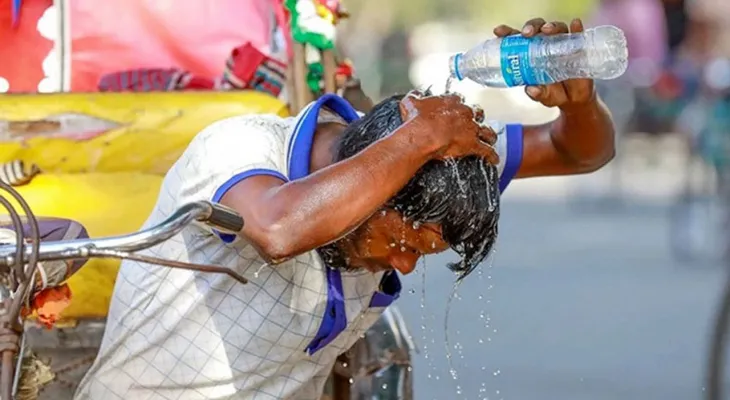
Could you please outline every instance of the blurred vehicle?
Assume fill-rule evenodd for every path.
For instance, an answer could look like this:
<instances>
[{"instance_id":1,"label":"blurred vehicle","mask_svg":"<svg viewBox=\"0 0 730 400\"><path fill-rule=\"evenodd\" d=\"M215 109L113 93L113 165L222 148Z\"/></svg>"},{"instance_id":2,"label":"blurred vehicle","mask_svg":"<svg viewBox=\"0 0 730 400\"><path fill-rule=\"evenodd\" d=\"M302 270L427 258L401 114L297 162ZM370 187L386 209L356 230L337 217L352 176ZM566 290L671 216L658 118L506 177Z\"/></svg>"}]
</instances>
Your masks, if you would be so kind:
<instances>
[{"instance_id":1,"label":"blurred vehicle","mask_svg":"<svg viewBox=\"0 0 730 400\"><path fill-rule=\"evenodd\" d=\"M728 207L726 199L730 192L729 170L730 166L730 60L723 58L716 58L709 62L703 69L700 94L691 101L679 118L677 125L680 131L686 133L689 153L685 189L673 208L671 230L672 248L676 256L683 260L709 259L718 260L726 256L727 250L726 238L728 233ZM701 168L693 168L693 163L699 163Z\"/></svg>"}]
</instances>

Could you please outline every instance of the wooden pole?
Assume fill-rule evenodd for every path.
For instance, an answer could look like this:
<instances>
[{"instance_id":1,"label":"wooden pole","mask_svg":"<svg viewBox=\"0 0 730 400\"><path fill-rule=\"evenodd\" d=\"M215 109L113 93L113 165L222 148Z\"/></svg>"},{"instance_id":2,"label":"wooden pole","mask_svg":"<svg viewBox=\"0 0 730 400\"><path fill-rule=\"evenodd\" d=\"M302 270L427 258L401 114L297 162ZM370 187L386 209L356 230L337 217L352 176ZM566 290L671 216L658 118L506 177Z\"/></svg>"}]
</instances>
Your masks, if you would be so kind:
<instances>
[{"instance_id":1,"label":"wooden pole","mask_svg":"<svg viewBox=\"0 0 730 400\"><path fill-rule=\"evenodd\" d=\"M293 76L295 93L293 93L291 97L295 100L296 107L292 112L297 113L314 99L307 85L307 70L305 46L306 45L294 42L293 47L294 52L293 69Z\"/></svg>"},{"instance_id":2,"label":"wooden pole","mask_svg":"<svg viewBox=\"0 0 730 400\"><path fill-rule=\"evenodd\" d=\"M336 93L337 89L336 84L336 75L337 65L335 57L334 50L330 49L321 52L322 63L323 67L324 83L325 93Z\"/></svg>"}]
</instances>

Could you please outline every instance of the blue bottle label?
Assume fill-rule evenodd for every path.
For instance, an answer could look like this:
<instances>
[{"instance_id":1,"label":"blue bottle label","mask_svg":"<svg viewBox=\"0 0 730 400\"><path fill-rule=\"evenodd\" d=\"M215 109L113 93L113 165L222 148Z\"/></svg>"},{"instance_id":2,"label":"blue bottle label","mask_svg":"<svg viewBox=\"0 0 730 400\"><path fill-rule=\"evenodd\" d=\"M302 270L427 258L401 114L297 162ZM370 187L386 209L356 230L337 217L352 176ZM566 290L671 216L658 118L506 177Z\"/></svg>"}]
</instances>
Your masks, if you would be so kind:
<instances>
[{"instance_id":1,"label":"blue bottle label","mask_svg":"<svg viewBox=\"0 0 730 400\"><path fill-rule=\"evenodd\" d=\"M540 37L526 38L518 34L503 38L501 45L501 66L503 78L509 87L552 83L552 80L545 72L537 71L530 65L530 45L540 46L539 42L543 39Z\"/></svg>"}]
</instances>

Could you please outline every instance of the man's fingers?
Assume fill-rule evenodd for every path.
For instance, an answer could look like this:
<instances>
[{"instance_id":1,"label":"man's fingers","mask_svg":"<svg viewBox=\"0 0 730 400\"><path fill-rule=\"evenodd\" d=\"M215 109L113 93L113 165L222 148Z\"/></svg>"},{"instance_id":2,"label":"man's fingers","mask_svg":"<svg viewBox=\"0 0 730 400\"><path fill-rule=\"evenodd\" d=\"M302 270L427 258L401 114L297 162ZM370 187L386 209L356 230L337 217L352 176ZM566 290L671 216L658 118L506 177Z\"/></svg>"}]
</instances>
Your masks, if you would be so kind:
<instances>
[{"instance_id":1,"label":"man's fingers","mask_svg":"<svg viewBox=\"0 0 730 400\"><path fill-rule=\"evenodd\" d=\"M463 105L465 100L465 98L461 93L455 92L452 92L441 95L450 105Z\"/></svg>"},{"instance_id":2,"label":"man's fingers","mask_svg":"<svg viewBox=\"0 0 730 400\"><path fill-rule=\"evenodd\" d=\"M521 33L526 37L531 37L539 33L546 22L543 18L534 18L525 23Z\"/></svg>"},{"instance_id":3,"label":"man's fingers","mask_svg":"<svg viewBox=\"0 0 730 400\"><path fill-rule=\"evenodd\" d=\"M551 35L569 33L569 28L567 24L563 22L557 21L549 22L542 26L541 32L546 35Z\"/></svg>"},{"instance_id":4,"label":"man's fingers","mask_svg":"<svg viewBox=\"0 0 730 400\"><path fill-rule=\"evenodd\" d=\"M582 32L584 31L584 27L581 19L580 18L576 18L571 21L570 28L570 32L573 33Z\"/></svg>"},{"instance_id":5,"label":"man's fingers","mask_svg":"<svg viewBox=\"0 0 730 400\"><path fill-rule=\"evenodd\" d=\"M568 102L569 96L564 85L560 84L556 84L554 85L550 85L546 87L547 94L543 96L542 104L547 107L555 107L560 106Z\"/></svg>"},{"instance_id":6,"label":"man's fingers","mask_svg":"<svg viewBox=\"0 0 730 400\"><path fill-rule=\"evenodd\" d=\"M493 165L498 165L500 161L499 156L495 149L491 146L483 145L479 145L479 155L488 162Z\"/></svg>"},{"instance_id":7,"label":"man's fingers","mask_svg":"<svg viewBox=\"0 0 730 400\"><path fill-rule=\"evenodd\" d=\"M473 111L475 123L476 122L480 124L484 123L485 117L485 113L481 106L480 106L476 104L471 106L471 107Z\"/></svg>"},{"instance_id":8,"label":"man's fingers","mask_svg":"<svg viewBox=\"0 0 730 400\"><path fill-rule=\"evenodd\" d=\"M489 145L492 146L496 143L497 139L496 133L488 126L482 125L479 129L477 133L480 141Z\"/></svg>"},{"instance_id":9,"label":"man's fingers","mask_svg":"<svg viewBox=\"0 0 730 400\"><path fill-rule=\"evenodd\" d=\"M576 17L569 25L560 21L555 21L548 23L542 18L534 18L525 23L521 31L504 24L496 27L492 32L498 37L503 37L521 33L527 37L531 37L541 33L548 35L575 32L582 32L584 29L582 21Z\"/></svg>"},{"instance_id":10,"label":"man's fingers","mask_svg":"<svg viewBox=\"0 0 730 400\"><path fill-rule=\"evenodd\" d=\"M538 102L542 101L544 97L547 93L547 89L546 86L541 85L539 86L527 86L525 89L526 94L533 100L538 101Z\"/></svg>"},{"instance_id":11,"label":"man's fingers","mask_svg":"<svg viewBox=\"0 0 730 400\"><path fill-rule=\"evenodd\" d=\"M493 31L494 34L498 37L503 37L513 35L520 33L520 31L509 26L505 25L498 25Z\"/></svg>"},{"instance_id":12,"label":"man's fingers","mask_svg":"<svg viewBox=\"0 0 730 400\"><path fill-rule=\"evenodd\" d=\"M539 102L548 107L554 107L559 106L567 102L569 97L564 86L560 84L552 84L554 85L542 86L527 86L526 91L527 95L532 99Z\"/></svg>"}]
</instances>

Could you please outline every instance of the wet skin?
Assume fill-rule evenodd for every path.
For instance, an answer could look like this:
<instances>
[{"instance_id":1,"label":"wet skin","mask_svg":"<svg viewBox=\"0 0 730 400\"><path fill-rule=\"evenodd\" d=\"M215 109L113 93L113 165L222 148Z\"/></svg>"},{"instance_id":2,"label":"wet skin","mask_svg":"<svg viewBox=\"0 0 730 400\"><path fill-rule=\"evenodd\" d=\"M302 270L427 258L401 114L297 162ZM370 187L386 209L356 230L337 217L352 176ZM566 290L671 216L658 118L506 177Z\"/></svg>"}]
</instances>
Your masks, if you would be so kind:
<instances>
[{"instance_id":1,"label":"wet skin","mask_svg":"<svg viewBox=\"0 0 730 400\"><path fill-rule=\"evenodd\" d=\"M492 146L497 139L494 132L478 123L483 116L480 111L464 105L460 97L452 95L424 97L413 91L401 103L402 126L390 135L376 142L352 158L333 164L331 148L345 126L334 123L322 124L317 129L311 159L311 174L305 178L287 183L270 176L254 176L233 186L222 199L222 203L236 209L244 218L246 225L241 233L268 261L276 263L336 241L345 252L351 266L374 271L393 268L405 274L413 271L420 255L441 252L449 247L442 241L438 225L426 224L414 228L413 221L404 221L397 212L382 208L429 160L479 155L495 165L499 160ZM544 105L560 107L560 118L547 124L523 127L523 159L517 177L561 175L591 172L606 164L614 155L614 132L610 115L596 95L592 81L581 79L546 86L526 87L527 95ZM561 22L547 23L540 18L529 21L522 30L525 36L558 34L568 32L568 25ZM504 36L520 32L506 25L495 28L495 35ZM573 20L569 28L574 32L583 30L581 20ZM355 91L360 98L364 95Z\"/></svg>"}]
</instances>

